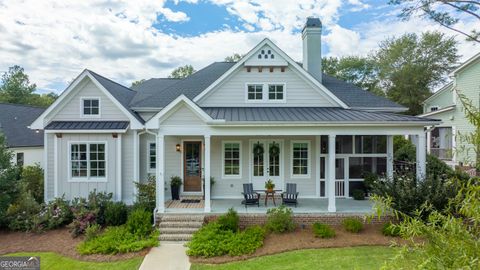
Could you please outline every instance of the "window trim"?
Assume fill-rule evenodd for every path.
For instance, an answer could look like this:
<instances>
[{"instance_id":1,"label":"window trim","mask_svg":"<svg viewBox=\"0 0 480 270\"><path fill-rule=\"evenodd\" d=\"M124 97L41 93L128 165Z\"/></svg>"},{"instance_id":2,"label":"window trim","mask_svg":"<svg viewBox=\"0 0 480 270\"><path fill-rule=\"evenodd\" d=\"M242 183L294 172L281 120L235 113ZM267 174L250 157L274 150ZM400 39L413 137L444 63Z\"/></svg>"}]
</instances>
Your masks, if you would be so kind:
<instances>
[{"instance_id":1,"label":"window trim","mask_svg":"<svg viewBox=\"0 0 480 270\"><path fill-rule=\"evenodd\" d=\"M270 103L274 104L281 103L286 103L287 98L287 87L286 82L247 82L249 83L245 83L244 96L245 94L245 102L248 103ZM283 99L281 100L270 100L269 97L269 89L268 89L270 85L283 85ZM248 86L252 86L250 85L262 85L262 99L260 100L252 100L248 99Z\"/></svg>"},{"instance_id":2,"label":"window trim","mask_svg":"<svg viewBox=\"0 0 480 270\"><path fill-rule=\"evenodd\" d=\"M82 96L80 99L80 117L83 118L100 118L101 116L101 98L98 96ZM87 100L98 100L98 115L84 114L84 101Z\"/></svg>"},{"instance_id":3,"label":"window trim","mask_svg":"<svg viewBox=\"0 0 480 270\"><path fill-rule=\"evenodd\" d=\"M156 166L155 168L151 168L150 155L150 148L151 144L155 144L155 164L157 160L157 152L156 142L154 140L150 140L148 141L147 142L147 149L146 153L147 155L147 172L152 173L156 173Z\"/></svg>"},{"instance_id":4,"label":"window trim","mask_svg":"<svg viewBox=\"0 0 480 270\"><path fill-rule=\"evenodd\" d=\"M311 155L312 157L311 148L311 141L309 140L291 140L290 143L290 177L293 178L307 178L311 178L311 170L312 172L311 163ZM307 148L308 152L307 157L307 174L294 174L293 169L293 160L294 154L293 156L294 148L294 144L297 143L307 143Z\"/></svg>"},{"instance_id":5,"label":"window trim","mask_svg":"<svg viewBox=\"0 0 480 270\"><path fill-rule=\"evenodd\" d=\"M108 182L108 145L107 141L68 141L68 178L67 182L84 182L88 183L103 182ZM87 177L72 177L71 148L72 144L87 144ZM105 177L90 177L90 144L105 144Z\"/></svg>"},{"instance_id":6,"label":"window trim","mask_svg":"<svg viewBox=\"0 0 480 270\"><path fill-rule=\"evenodd\" d=\"M227 179L241 179L242 177L242 168L243 170L242 164L243 166L242 157L243 159L242 150L242 141L228 140L222 140L222 157L221 155L222 163L222 178ZM239 144L239 174L237 175L225 175L225 145L228 143L234 143Z\"/></svg>"}]
</instances>

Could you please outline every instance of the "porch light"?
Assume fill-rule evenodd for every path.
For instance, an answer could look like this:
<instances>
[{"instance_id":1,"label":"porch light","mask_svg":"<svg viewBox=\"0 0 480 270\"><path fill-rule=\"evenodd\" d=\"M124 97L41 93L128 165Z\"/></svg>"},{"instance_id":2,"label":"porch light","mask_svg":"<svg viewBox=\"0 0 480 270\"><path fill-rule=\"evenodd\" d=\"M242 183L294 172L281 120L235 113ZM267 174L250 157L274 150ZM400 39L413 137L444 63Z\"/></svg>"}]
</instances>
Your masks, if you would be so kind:
<instances>
[{"instance_id":1,"label":"porch light","mask_svg":"<svg viewBox=\"0 0 480 270\"><path fill-rule=\"evenodd\" d=\"M176 144L176 151L179 152L181 151L181 147L180 144Z\"/></svg>"}]
</instances>

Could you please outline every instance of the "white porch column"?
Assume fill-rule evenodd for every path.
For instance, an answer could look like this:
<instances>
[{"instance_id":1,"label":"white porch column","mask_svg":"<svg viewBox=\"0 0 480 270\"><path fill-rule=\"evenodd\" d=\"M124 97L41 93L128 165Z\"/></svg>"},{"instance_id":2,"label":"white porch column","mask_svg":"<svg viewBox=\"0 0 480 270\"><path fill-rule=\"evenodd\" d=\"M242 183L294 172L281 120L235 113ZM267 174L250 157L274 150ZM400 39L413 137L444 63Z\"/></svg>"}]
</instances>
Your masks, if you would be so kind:
<instances>
[{"instance_id":1,"label":"white porch column","mask_svg":"<svg viewBox=\"0 0 480 270\"><path fill-rule=\"evenodd\" d=\"M165 136L162 134L157 134L157 139L156 143L157 147L156 166L156 204L157 212L161 213L165 212L165 194L164 196L165 188L165 179L164 168L165 146L164 144L165 140Z\"/></svg>"},{"instance_id":2,"label":"white porch column","mask_svg":"<svg viewBox=\"0 0 480 270\"><path fill-rule=\"evenodd\" d=\"M140 182L139 165L139 145L138 143L139 139L138 130L134 130L133 133L133 150L134 162L133 166L134 172L134 179L132 179L136 182ZM134 188L133 193L134 196L133 201L136 201L136 197L138 193L138 190L137 185L134 184Z\"/></svg>"},{"instance_id":3,"label":"white porch column","mask_svg":"<svg viewBox=\"0 0 480 270\"><path fill-rule=\"evenodd\" d=\"M393 165L394 156L393 149L393 135L388 135L387 138L387 167L386 169L388 178L391 179L393 178L393 172L394 174Z\"/></svg>"},{"instance_id":4,"label":"white porch column","mask_svg":"<svg viewBox=\"0 0 480 270\"><path fill-rule=\"evenodd\" d=\"M417 164L416 163L417 168L416 169L417 179L423 179L426 175L426 141L425 134L421 133L415 137L417 137L417 146L416 150Z\"/></svg>"},{"instance_id":5,"label":"white porch column","mask_svg":"<svg viewBox=\"0 0 480 270\"><path fill-rule=\"evenodd\" d=\"M205 183L204 192L205 196L204 203L204 211L208 213L209 212L211 212L211 187L210 183L211 169L210 163L211 155L210 156L211 150L211 136L209 135L205 135L204 138L204 152L205 156L204 167L204 173Z\"/></svg>"},{"instance_id":6,"label":"white porch column","mask_svg":"<svg viewBox=\"0 0 480 270\"><path fill-rule=\"evenodd\" d=\"M427 140L426 144L427 142L426 148L427 146L427 153L430 154L431 152L431 134L432 130L431 130L427 132Z\"/></svg>"},{"instance_id":7,"label":"white porch column","mask_svg":"<svg viewBox=\"0 0 480 270\"><path fill-rule=\"evenodd\" d=\"M315 195L318 199L319 198L321 197L320 188L320 179L321 175L320 168L320 147L321 139L320 135L317 135L315 141L315 150L314 152L315 156L313 160L314 160L315 164L315 171L316 169L315 178L315 186L316 190Z\"/></svg>"},{"instance_id":8,"label":"white porch column","mask_svg":"<svg viewBox=\"0 0 480 270\"><path fill-rule=\"evenodd\" d=\"M335 197L335 145L336 135L329 135L328 138L328 160L327 164L328 186L328 211L331 212L336 212Z\"/></svg>"},{"instance_id":9,"label":"white porch column","mask_svg":"<svg viewBox=\"0 0 480 270\"><path fill-rule=\"evenodd\" d=\"M117 157L117 176L116 174L117 182L116 190L117 196L117 201L122 201L122 134L118 134L117 141L117 153L116 151Z\"/></svg>"}]
</instances>

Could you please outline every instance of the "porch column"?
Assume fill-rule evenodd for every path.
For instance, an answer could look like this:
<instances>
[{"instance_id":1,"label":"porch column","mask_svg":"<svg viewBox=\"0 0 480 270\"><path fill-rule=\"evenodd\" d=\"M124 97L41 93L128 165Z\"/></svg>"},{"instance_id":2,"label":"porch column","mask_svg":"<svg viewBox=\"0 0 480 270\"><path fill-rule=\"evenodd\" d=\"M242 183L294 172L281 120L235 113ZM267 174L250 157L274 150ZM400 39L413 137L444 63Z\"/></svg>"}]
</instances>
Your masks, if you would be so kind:
<instances>
[{"instance_id":1,"label":"porch column","mask_svg":"<svg viewBox=\"0 0 480 270\"><path fill-rule=\"evenodd\" d=\"M204 179L205 177L204 183L205 181L204 192L205 196L204 203L204 211L208 213L209 212L211 212L211 192L210 187L211 189L210 176L211 176L210 169L211 169L210 162L211 156L210 158L211 146L211 136L209 135L205 135L204 138L204 151L205 155L204 168Z\"/></svg>"},{"instance_id":2,"label":"porch column","mask_svg":"<svg viewBox=\"0 0 480 270\"><path fill-rule=\"evenodd\" d=\"M134 159L133 163L134 175L134 181L136 182L140 182L139 165L139 145L138 143L139 139L138 130L134 130L133 133L133 151ZM138 193L138 189L137 185L134 184L134 188L133 193L134 196L133 201L136 201Z\"/></svg>"},{"instance_id":3,"label":"porch column","mask_svg":"<svg viewBox=\"0 0 480 270\"><path fill-rule=\"evenodd\" d=\"M164 198L165 198L164 194L165 190L164 162L165 152L165 144L164 146L165 136L162 134L157 134L157 139L156 143L157 147L156 164L156 204L157 212L164 213L165 209L164 204L165 206Z\"/></svg>"},{"instance_id":4,"label":"porch column","mask_svg":"<svg viewBox=\"0 0 480 270\"><path fill-rule=\"evenodd\" d=\"M431 133L433 129L430 129L427 133L427 153L430 154L431 152Z\"/></svg>"},{"instance_id":5,"label":"porch column","mask_svg":"<svg viewBox=\"0 0 480 270\"><path fill-rule=\"evenodd\" d=\"M336 135L329 135L328 138L328 160L327 164L328 186L328 211L331 212L336 212L335 197L335 145Z\"/></svg>"},{"instance_id":6,"label":"porch column","mask_svg":"<svg viewBox=\"0 0 480 270\"><path fill-rule=\"evenodd\" d=\"M417 137L417 143L416 154L417 160L416 169L417 179L423 179L426 175L426 142L425 133L421 133L415 137Z\"/></svg>"},{"instance_id":7,"label":"porch column","mask_svg":"<svg viewBox=\"0 0 480 270\"><path fill-rule=\"evenodd\" d=\"M388 135L387 138L387 166L386 170L387 174L387 178L392 179L393 177L394 170L393 169L394 154L393 151L393 135Z\"/></svg>"}]
</instances>

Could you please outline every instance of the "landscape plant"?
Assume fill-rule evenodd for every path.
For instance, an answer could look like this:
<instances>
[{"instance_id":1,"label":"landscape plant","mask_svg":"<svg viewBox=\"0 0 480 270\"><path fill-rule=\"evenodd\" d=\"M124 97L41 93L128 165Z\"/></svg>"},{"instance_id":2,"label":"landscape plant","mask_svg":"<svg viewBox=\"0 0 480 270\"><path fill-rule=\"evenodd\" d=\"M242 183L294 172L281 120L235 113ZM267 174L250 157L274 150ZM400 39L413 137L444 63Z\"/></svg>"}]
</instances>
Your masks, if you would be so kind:
<instances>
[{"instance_id":1,"label":"landscape plant","mask_svg":"<svg viewBox=\"0 0 480 270\"><path fill-rule=\"evenodd\" d=\"M43 170L38 164L33 166L24 166L21 171L20 185L22 193L30 192L34 198L38 203L44 203L44 184L43 186L44 177Z\"/></svg>"},{"instance_id":2,"label":"landscape plant","mask_svg":"<svg viewBox=\"0 0 480 270\"><path fill-rule=\"evenodd\" d=\"M267 210L267 220L265 226L267 230L271 232L278 233L290 232L295 230L296 226L293 219L293 213L292 209L283 205L276 208L272 208Z\"/></svg>"},{"instance_id":3,"label":"landscape plant","mask_svg":"<svg viewBox=\"0 0 480 270\"><path fill-rule=\"evenodd\" d=\"M352 192L352 196L354 200L364 200L365 198L365 192L361 189L354 189Z\"/></svg>"},{"instance_id":4,"label":"landscape plant","mask_svg":"<svg viewBox=\"0 0 480 270\"><path fill-rule=\"evenodd\" d=\"M116 226L124 224L126 223L128 213L128 209L125 203L121 202L109 202L106 204L105 213L105 225L110 226Z\"/></svg>"},{"instance_id":5,"label":"landscape plant","mask_svg":"<svg viewBox=\"0 0 480 270\"><path fill-rule=\"evenodd\" d=\"M390 236L395 237L400 236L400 228L397 226L396 226L390 222L388 222L384 224L382 228L382 234L386 236Z\"/></svg>"},{"instance_id":6,"label":"landscape plant","mask_svg":"<svg viewBox=\"0 0 480 270\"><path fill-rule=\"evenodd\" d=\"M342 223L343 226L346 231L354 233L359 233L363 228L363 222L358 218L352 217L348 217L343 220Z\"/></svg>"},{"instance_id":7,"label":"landscape plant","mask_svg":"<svg viewBox=\"0 0 480 270\"><path fill-rule=\"evenodd\" d=\"M322 238L330 238L335 237L336 234L334 229L330 226L326 224L315 222L312 227L315 237Z\"/></svg>"},{"instance_id":8,"label":"landscape plant","mask_svg":"<svg viewBox=\"0 0 480 270\"><path fill-rule=\"evenodd\" d=\"M138 192L136 196L136 201L134 205L134 208L139 208L148 210L149 212L153 212L156 202L156 185L155 176L151 175L145 183L135 182L135 184L138 190Z\"/></svg>"},{"instance_id":9,"label":"landscape plant","mask_svg":"<svg viewBox=\"0 0 480 270\"><path fill-rule=\"evenodd\" d=\"M217 220L218 224L221 226L222 230L230 230L230 231L234 232L238 231L239 227L239 221L240 219L236 211L232 208L230 208L226 214L220 216Z\"/></svg>"}]
</instances>

